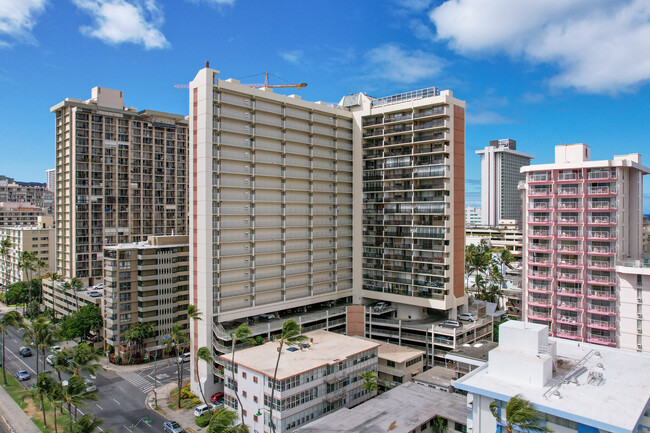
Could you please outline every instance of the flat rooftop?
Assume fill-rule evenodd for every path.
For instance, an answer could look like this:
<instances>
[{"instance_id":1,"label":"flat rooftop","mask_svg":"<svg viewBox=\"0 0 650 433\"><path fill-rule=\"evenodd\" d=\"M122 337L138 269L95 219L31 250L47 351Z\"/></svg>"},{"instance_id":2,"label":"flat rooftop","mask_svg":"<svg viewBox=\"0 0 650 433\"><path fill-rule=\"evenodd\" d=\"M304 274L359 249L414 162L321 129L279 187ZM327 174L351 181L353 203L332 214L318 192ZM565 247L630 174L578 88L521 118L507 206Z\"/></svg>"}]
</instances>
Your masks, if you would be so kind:
<instances>
[{"instance_id":1,"label":"flat rooftop","mask_svg":"<svg viewBox=\"0 0 650 433\"><path fill-rule=\"evenodd\" d=\"M463 362L464 360L473 361L477 361L481 363L484 363L488 361L488 352L497 347L498 347L498 343L486 341L480 341L480 342L469 344L471 343L464 344L449 352L445 357L447 359Z\"/></svg>"},{"instance_id":2,"label":"flat rooftop","mask_svg":"<svg viewBox=\"0 0 650 433\"><path fill-rule=\"evenodd\" d=\"M413 377L413 380L439 386L444 386L448 387L453 385L453 381L457 378L457 371L441 366L435 366Z\"/></svg>"},{"instance_id":3,"label":"flat rooftop","mask_svg":"<svg viewBox=\"0 0 650 433\"><path fill-rule=\"evenodd\" d=\"M644 412L650 398L650 355L626 350L553 338L548 339L557 346L557 359L562 361L545 387L534 386L518 380L514 373L510 381L490 375L489 364L475 370L454 382L456 388L482 395L486 395L506 401L515 395L520 393L544 412L613 432L633 432L637 422ZM601 375L603 380L589 380Z\"/></svg>"},{"instance_id":4,"label":"flat rooftop","mask_svg":"<svg viewBox=\"0 0 650 433\"><path fill-rule=\"evenodd\" d=\"M401 346L383 341L375 340L359 336L354 336L354 338L374 343L379 344L378 353L378 357L384 359L398 363L402 363L408 361L417 357L425 355L426 352L405 346Z\"/></svg>"},{"instance_id":5,"label":"flat rooftop","mask_svg":"<svg viewBox=\"0 0 650 433\"><path fill-rule=\"evenodd\" d=\"M408 382L359 405L351 409L342 408L333 413L318 419L300 428L296 429L296 433L340 433L344 432L365 433L383 433L389 431L393 433L407 433L413 431L420 425L437 416L465 425L467 420L466 397L462 395L445 392L412 382Z\"/></svg>"},{"instance_id":6,"label":"flat rooftop","mask_svg":"<svg viewBox=\"0 0 650 433\"><path fill-rule=\"evenodd\" d=\"M360 339L326 331L319 330L302 334L312 341L308 341L309 347L301 350L290 351L288 345L283 347L277 375L279 381L323 366L336 364L354 355L379 347L378 343L360 340ZM279 343L272 341L262 345L243 350L237 352L235 363L273 378L277 357ZM223 359L228 360L228 356L224 354Z\"/></svg>"}]
</instances>

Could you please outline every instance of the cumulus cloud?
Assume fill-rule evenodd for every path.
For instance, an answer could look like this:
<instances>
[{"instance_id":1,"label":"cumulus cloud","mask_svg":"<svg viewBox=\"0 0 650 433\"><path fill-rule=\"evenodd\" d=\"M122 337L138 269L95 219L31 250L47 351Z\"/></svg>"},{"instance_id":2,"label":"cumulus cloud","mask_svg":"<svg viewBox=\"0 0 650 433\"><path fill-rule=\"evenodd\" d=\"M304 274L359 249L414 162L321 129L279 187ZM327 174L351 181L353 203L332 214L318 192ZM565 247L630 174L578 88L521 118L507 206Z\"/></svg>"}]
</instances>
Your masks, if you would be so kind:
<instances>
[{"instance_id":1,"label":"cumulus cloud","mask_svg":"<svg viewBox=\"0 0 650 433\"><path fill-rule=\"evenodd\" d=\"M29 42L33 40L31 31L36 23L36 18L45 10L46 0L0 0L0 47L8 47L12 45L12 41L17 41Z\"/></svg>"},{"instance_id":2,"label":"cumulus cloud","mask_svg":"<svg viewBox=\"0 0 650 433\"><path fill-rule=\"evenodd\" d=\"M368 62L373 70L373 74L394 82L405 83L412 83L421 80L437 76L444 66L445 62L434 54L418 50L407 51L396 44L390 43L376 47L370 50L366 55Z\"/></svg>"},{"instance_id":3,"label":"cumulus cloud","mask_svg":"<svg viewBox=\"0 0 650 433\"><path fill-rule=\"evenodd\" d=\"M284 60L290 63L294 64L298 64L301 60L303 56L303 51L301 50L293 50L289 51L281 52L280 55Z\"/></svg>"},{"instance_id":4,"label":"cumulus cloud","mask_svg":"<svg viewBox=\"0 0 650 433\"><path fill-rule=\"evenodd\" d=\"M462 54L481 54L503 53L537 63L547 63L558 67L558 72L550 81L551 85L561 88L572 88L589 93L616 93L622 91L630 91L650 78L650 3L646 0L515 0L449 0L430 11L430 17L436 28L438 38L449 41L450 47Z\"/></svg>"},{"instance_id":5,"label":"cumulus cloud","mask_svg":"<svg viewBox=\"0 0 650 433\"><path fill-rule=\"evenodd\" d=\"M165 48L170 45L160 29L164 21L162 12L154 0L135 1L119 0L72 0L78 7L91 15L94 21L94 25L81 27L82 33L99 39L110 44L132 43L141 44L147 49Z\"/></svg>"}]
</instances>

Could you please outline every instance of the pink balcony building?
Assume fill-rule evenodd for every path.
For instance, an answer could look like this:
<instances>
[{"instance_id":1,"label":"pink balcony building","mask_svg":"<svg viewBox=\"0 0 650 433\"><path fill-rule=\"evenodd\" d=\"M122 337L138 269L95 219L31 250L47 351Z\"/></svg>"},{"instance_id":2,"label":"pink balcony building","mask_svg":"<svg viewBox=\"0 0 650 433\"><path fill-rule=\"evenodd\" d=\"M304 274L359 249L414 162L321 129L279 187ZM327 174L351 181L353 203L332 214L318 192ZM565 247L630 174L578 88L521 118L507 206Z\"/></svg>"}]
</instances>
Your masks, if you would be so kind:
<instances>
[{"instance_id":1,"label":"pink balcony building","mask_svg":"<svg viewBox=\"0 0 650 433\"><path fill-rule=\"evenodd\" d=\"M552 336L618 347L620 341L618 280L616 269L617 260L640 257L642 250L642 178L650 169L641 165L641 156L637 154L615 156L613 160L591 161L589 145L581 144L555 146L555 164L530 165L521 169L527 178L519 187L524 190L523 289L524 316L526 321L548 325Z\"/></svg>"}]
</instances>

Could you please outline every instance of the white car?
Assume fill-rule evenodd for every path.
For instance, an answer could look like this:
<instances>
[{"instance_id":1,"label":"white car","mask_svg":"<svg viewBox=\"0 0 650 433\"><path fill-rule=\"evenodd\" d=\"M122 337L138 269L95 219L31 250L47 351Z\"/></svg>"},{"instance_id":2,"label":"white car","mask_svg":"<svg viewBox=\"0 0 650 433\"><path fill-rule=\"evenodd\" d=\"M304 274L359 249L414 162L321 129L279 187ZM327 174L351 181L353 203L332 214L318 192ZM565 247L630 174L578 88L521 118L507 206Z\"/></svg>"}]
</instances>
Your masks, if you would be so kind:
<instances>
[{"instance_id":1,"label":"white car","mask_svg":"<svg viewBox=\"0 0 650 433\"><path fill-rule=\"evenodd\" d=\"M102 283L100 283L93 286L93 289L100 290L104 288L104 284Z\"/></svg>"},{"instance_id":2,"label":"white car","mask_svg":"<svg viewBox=\"0 0 650 433\"><path fill-rule=\"evenodd\" d=\"M458 315L458 319L464 321L468 321L473 322L477 320L477 316L471 313L461 313Z\"/></svg>"},{"instance_id":3,"label":"white car","mask_svg":"<svg viewBox=\"0 0 650 433\"><path fill-rule=\"evenodd\" d=\"M204 405L197 406L194 410L194 416L198 418L199 417L204 414L212 410L214 410L215 406L211 404L202 404Z\"/></svg>"},{"instance_id":4,"label":"white car","mask_svg":"<svg viewBox=\"0 0 650 433\"><path fill-rule=\"evenodd\" d=\"M60 346L52 346L51 349L52 353L58 352L62 350L62 347Z\"/></svg>"},{"instance_id":5,"label":"white car","mask_svg":"<svg viewBox=\"0 0 650 433\"><path fill-rule=\"evenodd\" d=\"M51 366L53 365L54 356L55 355L51 354L47 356L46 359L47 364Z\"/></svg>"},{"instance_id":6,"label":"white car","mask_svg":"<svg viewBox=\"0 0 650 433\"><path fill-rule=\"evenodd\" d=\"M97 388L95 384L91 381L90 380L86 380L85 382L86 388L86 392L93 392L97 390Z\"/></svg>"},{"instance_id":7,"label":"white car","mask_svg":"<svg viewBox=\"0 0 650 433\"><path fill-rule=\"evenodd\" d=\"M378 302L373 308L374 311L377 312L382 312L387 310L389 306L389 304L385 302Z\"/></svg>"},{"instance_id":8,"label":"white car","mask_svg":"<svg viewBox=\"0 0 650 433\"><path fill-rule=\"evenodd\" d=\"M178 362L179 364L190 361L191 354L188 352L187 352L178 357Z\"/></svg>"}]
</instances>

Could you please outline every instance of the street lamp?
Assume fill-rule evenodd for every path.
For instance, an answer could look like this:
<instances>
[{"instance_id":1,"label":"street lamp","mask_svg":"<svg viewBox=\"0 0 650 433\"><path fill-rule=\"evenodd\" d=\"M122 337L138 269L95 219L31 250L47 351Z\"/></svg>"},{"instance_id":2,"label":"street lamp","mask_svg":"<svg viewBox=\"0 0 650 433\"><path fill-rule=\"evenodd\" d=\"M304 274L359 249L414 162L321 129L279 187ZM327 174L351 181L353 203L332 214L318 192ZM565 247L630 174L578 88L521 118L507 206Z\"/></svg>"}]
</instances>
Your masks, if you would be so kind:
<instances>
[{"instance_id":1,"label":"street lamp","mask_svg":"<svg viewBox=\"0 0 650 433\"><path fill-rule=\"evenodd\" d=\"M154 409L158 407L157 396L157 352L156 352L152 355L154 358L154 386L153 390L154 394Z\"/></svg>"},{"instance_id":2,"label":"street lamp","mask_svg":"<svg viewBox=\"0 0 650 433\"><path fill-rule=\"evenodd\" d=\"M127 428L132 432L134 432L138 424L143 421L147 424L151 424L151 420L149 416L147 416L142 418L135 424Z\"/></svg>"}]
</instances>

